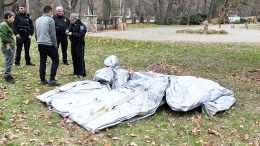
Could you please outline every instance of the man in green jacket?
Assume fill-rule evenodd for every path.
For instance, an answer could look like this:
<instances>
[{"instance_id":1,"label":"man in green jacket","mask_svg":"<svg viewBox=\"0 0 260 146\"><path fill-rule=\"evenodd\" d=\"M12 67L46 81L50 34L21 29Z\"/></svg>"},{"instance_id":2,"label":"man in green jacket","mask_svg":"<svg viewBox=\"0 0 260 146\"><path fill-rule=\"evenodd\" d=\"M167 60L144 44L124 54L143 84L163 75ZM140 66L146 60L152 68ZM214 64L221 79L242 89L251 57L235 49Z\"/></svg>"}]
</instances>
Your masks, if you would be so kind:
<instances>
[{"instance_id":1,"label":"man in green jacket","mask_svg":"<svg viewBox=\"0 0 260 146\"><path fill-rule=\"evenodd\" d=\"M15 16L13 12L9 11L8 11L4 13L4 20L0 25L0 45L3 53L5 57L4 73L4 77L5 81L10 83L14 83L14 79L11 74L11 67L12 67L15 49L15 42L13 36L12 24L14 21Z\"/></svg>"}]
</instances>

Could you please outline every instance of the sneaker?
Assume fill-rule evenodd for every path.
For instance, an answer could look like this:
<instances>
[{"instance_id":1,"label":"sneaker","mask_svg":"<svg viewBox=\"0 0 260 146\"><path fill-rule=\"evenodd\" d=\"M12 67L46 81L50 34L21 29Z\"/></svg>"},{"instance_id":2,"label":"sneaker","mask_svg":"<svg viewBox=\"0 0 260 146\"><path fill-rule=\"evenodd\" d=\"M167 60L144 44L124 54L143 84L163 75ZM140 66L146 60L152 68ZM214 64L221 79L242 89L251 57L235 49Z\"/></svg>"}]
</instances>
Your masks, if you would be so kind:
<instances>
[{"instance_id":1,"label":"sneaker","mask_svg":"<svg viewBox=\"0 0 260 146\"><path fill-rule=\"evenodd\" d=\"M48 81L46 80L42 81L40 81L42 82L39 84L44 85L48 84Z\"/></svg>"},{"instance_id":2,"label":"sneaker","mask_svg":"<svg viewBox=\"0 0 260 146\"><path fill-rule=\"evenodd\" d=\"M49 81L48 84L50 86L57 86L62 85L55 80L51 80L53 81Z\"/></svg>"},{"instance_id":3,"label":"sneaker","mask_svg":"<svg viewBox=\"0 0 260 146\"><path fill-rule=\"evenodd\" d=\"M30 62L31 63L26 63L26 65L35 66L35 64L34 64Z\"/></svg>"}]
</instances>

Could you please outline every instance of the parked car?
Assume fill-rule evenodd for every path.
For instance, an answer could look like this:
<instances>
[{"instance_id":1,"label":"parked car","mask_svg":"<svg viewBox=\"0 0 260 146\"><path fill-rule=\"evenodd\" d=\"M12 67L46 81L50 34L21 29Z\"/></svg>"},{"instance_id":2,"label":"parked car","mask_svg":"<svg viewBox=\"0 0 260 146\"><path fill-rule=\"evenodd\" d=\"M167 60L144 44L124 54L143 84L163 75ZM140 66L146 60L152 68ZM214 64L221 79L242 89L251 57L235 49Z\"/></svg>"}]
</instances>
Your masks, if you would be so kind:
<instances>
[{"instance_id":1,"label":"parked car","mask_svg":"<svg viewBox=\"0 0 260 146\"><path fill-rule=\"evenodd\" d=\"M232 23L236 22L240 22L241 17L237 15L229 15L228 18L229 22Z\"/></svg>"}]
</instances>

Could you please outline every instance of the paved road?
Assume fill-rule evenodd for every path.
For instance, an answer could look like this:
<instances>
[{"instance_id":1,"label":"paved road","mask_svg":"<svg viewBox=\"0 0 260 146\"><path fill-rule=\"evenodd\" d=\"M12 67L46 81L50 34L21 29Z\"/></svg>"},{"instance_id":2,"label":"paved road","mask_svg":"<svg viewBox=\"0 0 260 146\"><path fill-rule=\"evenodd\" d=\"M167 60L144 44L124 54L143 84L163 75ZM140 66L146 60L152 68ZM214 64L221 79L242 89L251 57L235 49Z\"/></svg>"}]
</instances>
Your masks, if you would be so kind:
<instances>
[{"instance_id":1,"label":"paved road","mask_svg":"<svg viewBox=\"0 0 260 146\"><path fill-rule=\"evenodd\" d=\"M236 27L232 29L230 24L225 24L227 25L222 25L221 29L226 30L229 34L223 35L219 35L213 34L209 35L195 34L188 34L176 33L176 30L185 29L201 29L204 27L202 26L186 26L182 27L178 26L166 26L150 28L140 28L128 29L125 31L108 31L93 33L88 34L91 36L95 36L106 37L123 39L138 40L158 41L177 42L198 42L221 43L232 43L239 42L256 43L260 43L260 30L248 29L244 29L243 25L238 24L234 26ZM209 28L210 29L220 30L217 25L210 25Z\"/></svg>"}]
</instances>

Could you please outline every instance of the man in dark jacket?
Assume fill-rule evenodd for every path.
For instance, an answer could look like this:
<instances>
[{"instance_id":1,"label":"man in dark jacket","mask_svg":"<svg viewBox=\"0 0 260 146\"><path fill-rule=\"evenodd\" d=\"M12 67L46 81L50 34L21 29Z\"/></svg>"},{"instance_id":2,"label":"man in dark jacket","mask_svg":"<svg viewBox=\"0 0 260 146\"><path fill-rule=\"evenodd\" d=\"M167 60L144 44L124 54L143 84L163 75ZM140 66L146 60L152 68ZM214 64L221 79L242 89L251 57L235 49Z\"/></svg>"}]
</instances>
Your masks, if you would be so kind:
<instances>
[{"instance_id":1,"label":"man in dark jacket","mask_svg":"<svg viewBox=\"0 0 260 146\"><path fill-rule=\"evenodd\" d=\"M31 41L32 36L34 32L34 28L32 20L30 18L29 14L26 14L26 6L23 4L19 6L19 10L15 17L15 20L13 24L13 31L16 37L16 45L17 47L15 61L15 65L19 66L20 64L21 57L21 53L23 45L24 45L25 55L26 65L29 65L34 66L34 65L31 61L30 55L29 52Z\"/></svg>"},{"instance_id":2,"label":"man in dark jacket","mask_svg":"<svg viewBox=\"0 0 260 146\"><path fill-rule=\"evenodd\" d=\"M74 72L73 72L76 77L80 77L81 76L85 77L86 76L85 65L84 56L85 40L85 36L87 29L85 25L81 22L79 18L79 14L75 13L72 13L70 16L70 24L69 29L67 33L68 36L69 34L69 38L71 42L71 53L73 62Z\"/></svg>"},{"instance_id":3,"label":"man in dark jacket","mask_svg":"<svg viewBox=\"0 0 260 146\"><path fill-rule=\"evenodd\" d=\"M13 31L11 26L14 21L15 17L14 13L9 11L4 13L4 20L0 25L0 45L3 53L5 57L4 74L4 78L6 82L14 83L14 80L11 74L11 68L13 63L13 59L15 50L15 44L13 36Z\"/></svg>"},{"instance_id":4,"label":"man in dark jacket","mask_svg":"<svg viewBox=\"0 0 260 146\"><path fill-rule=\"evenodd\" d=\"M56 15L53 15L53 18L55 22L56 35L58 47L61 43L61 47L63 59L63 64L65 65L69 65L68 63L67 56L67 52L68 42L66 33L65 33L68 28L70 23L68 18L65 15L64 17L63 8L61 6L57 6L56 9Z\"/></svg>"}]
</instances>

